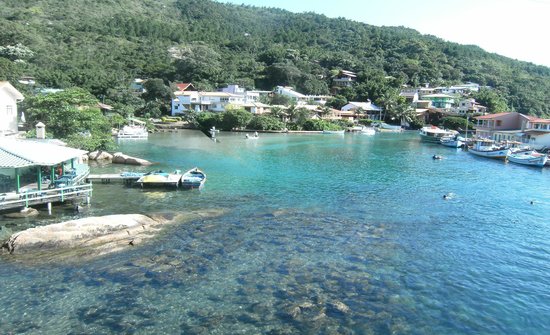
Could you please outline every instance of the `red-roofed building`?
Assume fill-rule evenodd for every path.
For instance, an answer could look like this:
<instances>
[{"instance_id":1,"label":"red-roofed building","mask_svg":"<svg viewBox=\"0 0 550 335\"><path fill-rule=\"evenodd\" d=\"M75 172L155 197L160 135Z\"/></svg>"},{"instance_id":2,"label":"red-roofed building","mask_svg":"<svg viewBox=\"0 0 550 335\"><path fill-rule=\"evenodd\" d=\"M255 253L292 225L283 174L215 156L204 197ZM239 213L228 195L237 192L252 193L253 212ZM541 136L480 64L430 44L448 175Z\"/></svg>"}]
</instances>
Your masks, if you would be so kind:
<instances>
[{"instance_id":1,"label":"red-roofed building","mask_svg":"<svg viewBox=\"0 0 550 335\"><path fill-rule=\"evenodd\" d=\"M192 83L175 83L175 85L178 91L182 92L187 91L196 91L196 90Z\"/></svg>"},{"instance_id":2,"label":"red-roofed building","mask_svg":"<svg viewBox=\"0 0 550 335\"><path fill-rule=\"evenodd\" d=\"M490 114L476 117L477 121L476 132L476 136L486 138L490 138L496 141L503 141L507 140L514 141L520 141L528 144L532 146L536 149L541 149L550 147L550 119L546 119L530 116L515 112L508 112L504 113Z\"/></svg>"}]
</instances>

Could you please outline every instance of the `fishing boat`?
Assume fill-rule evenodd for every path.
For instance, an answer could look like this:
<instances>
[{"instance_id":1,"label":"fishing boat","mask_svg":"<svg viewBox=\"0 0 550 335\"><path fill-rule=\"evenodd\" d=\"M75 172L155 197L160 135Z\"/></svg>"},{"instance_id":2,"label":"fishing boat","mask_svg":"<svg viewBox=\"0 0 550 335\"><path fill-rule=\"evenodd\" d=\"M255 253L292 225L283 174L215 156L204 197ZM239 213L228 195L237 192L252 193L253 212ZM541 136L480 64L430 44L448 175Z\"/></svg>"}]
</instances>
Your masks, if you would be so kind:
<instances>
[{"instance_id":1,"label":"fishing boat","mask_svg":"<svg viewBox=\"0 0 550 335\"><path fill-rule=\"evenodd\" d=\"M508 160L511 162L524 165L530 166L543 167L548 161L548 156L544 154L533 151L528 151L524 152L512 153L508 155Z\"/></svg>"},{"instance_id":2,"label":"fishing boat","mask_svg":"<svg viewBox=\"0 0 550 335\"><path fill-rule=\"evenodd\" d=\"M125 126L117 132L116 137L119 139L148 139L148 133L145 122L135 119L130 119L130 124Z\"/></svg>"},{"instance_id":3,"label":"fishing boat","mask_svg":"<svg viewBox=\"0 0 550 335\"><path fill-rule=\"evenodd\" d=\"M419 134L423 142L437 143L441 143L440 140L445 137L455 137L458 133L458 132L451 130L442 129L438 127L434 126L426 126L421 128Z\"/></svg>"},{"instance_id":4,"label":"fishing boat","mask_svg":"<svg viewBox=\"0 0 550 335\"><path fill-rule=\"evenodd\" d=\"M135 183L143 187L141 188L150 186L154 187L165 186L172 186L177 188L181 184L182 175L180 170L176 170L172 173L168 173L160 170L149 172L140 177Z\"/></svg>"},{"instance_id":5,"label":"fishing boat","mask_svg":"<svg viewBox=\"0 0 550 335\"><path fill-rule=\"evenodd\" d=\"M196 188L200 189L203 187L206 180L206 174L202 171L196 167L186 172L185 172L181 178L181 184L183 188L190 189Z\"/></svg>"},{"instance_id":6,"label":"fishing boat","mask_svg":"<svg viewBox=\"0 0 550 335\"><path fill-rule=\"evenodd\" d=\"M503 145L499 145L495 143L495 141L488 139L476 139L472 147L468 149L468 152L478 156L490 158L501 159L505 159L511 152L510 148Z\"/></svg>"},{"instance_id":7,"label":"fishing boat","mask_svg":"<svg viewBox=\"0 0 550 335\"><path fill-rule=\"evenodd\" d=\"M449 137L445 136L447 137L441 137L440 140L440 144L444 145L445 146L455 148L459 148L463 146L464 145L463 138L456 136Z\"/></svg>"}]
</instances>

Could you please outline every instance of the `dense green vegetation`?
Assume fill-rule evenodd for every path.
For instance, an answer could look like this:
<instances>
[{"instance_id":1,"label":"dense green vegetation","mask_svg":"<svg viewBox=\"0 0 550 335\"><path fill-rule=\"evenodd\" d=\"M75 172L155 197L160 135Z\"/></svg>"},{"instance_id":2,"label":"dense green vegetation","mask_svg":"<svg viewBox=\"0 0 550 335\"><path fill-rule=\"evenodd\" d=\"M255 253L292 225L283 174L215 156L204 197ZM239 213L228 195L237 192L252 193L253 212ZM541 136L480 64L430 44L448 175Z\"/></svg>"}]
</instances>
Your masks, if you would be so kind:
<instances>
[{"instance_id":1,"label":"dense green vegetation","mask_svg":"<svg viewBox=\"0 0 550 335\"><path fill-rule=\"evenodd\" d=\"M16 85L19 76L33 76L40 85L60 88L79 87L90 92L99 99L114 106L124 116L135 114L153 118L167 113L169 97L167 86L176 81L191 82L200 89L212 89L232 82L248 88L271 89L276 85L289 85L306 94L324 94L329 92L332 77L341 69L357 72L358 80L354 87L340 90L330 105L337 107L348 101L370 99L380 105L392 107L398 103L398 91L402 84L417 86L428 82L433 86L471 81L494 88L477 94L476 98L496 112L507 110L542 116L550 116L550 68L513 60L486 52L475 46L458 45L402 27L378 27L342 19L332 19L312 13L295 14L279 9L220 4L209 0L85 0L74 1L53 0L4 0L0 12L0 80L7 79ZM130 84L135 77L155 79L149 83L151 91L143 97L136 97L129 92ZM18 85L23 92L29 87Z\"/></svg>"}]
</instances>

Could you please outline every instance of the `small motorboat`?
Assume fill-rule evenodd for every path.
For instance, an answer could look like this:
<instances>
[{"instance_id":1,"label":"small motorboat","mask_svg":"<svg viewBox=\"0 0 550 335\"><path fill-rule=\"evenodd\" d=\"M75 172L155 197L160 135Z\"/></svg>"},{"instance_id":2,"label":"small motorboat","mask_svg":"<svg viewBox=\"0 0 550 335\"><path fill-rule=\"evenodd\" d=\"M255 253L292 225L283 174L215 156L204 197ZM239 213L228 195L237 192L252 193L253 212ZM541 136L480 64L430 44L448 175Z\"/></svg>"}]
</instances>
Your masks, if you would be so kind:
<instances>
[{"instance_id":1,"label":"small motorboat","mask_svg":"<svg viewBox=\"0 0 550 335\"><path fill-rule=\"evenodd\" d=\"M206 174L202 171L196 167L190 170L189 170L182 175L181 180L181 185L183 188L190 189L196 188L200 189L203 187L206 180Z\"/></svg>"},{"instance_id":2,"label":"small motorboat","mask_svg":"<svg viewBox=\"0 0 550 335\"><path fill-rule=\"evenodd\" d=\"M444 146L455 148L459 148L463 146L464 145L463 138L462 138L458 136L445 136L440 138L440 144Z\"/></svg>"},{"instance_id":3,"label":"small motorboat","mask_svg":"<svg viewBox=\"0 0 550 335\"><path fill-rule=\"evenodd\" d=\"M152 171L145 174L139 178L135 183L139 185L143 188L149 186L155 187L164 186L172 186L177 188L181 184L182 175L180 170L176 170L172 173L168 173L161 170Z\"/></svg>"},{"instance_id":4,"label":"small motorboat","mask_svg":"<svg viewBox=\"0 0 550 335\"><path fill-rule=\"evenodd\" d=\"M513 153L508 155L508 161L519 164L530 166L542 167L546 164L548 160L548 156L544 154L539 153L535 151L528 151L524 152Z\"/></svg>"}]
</instances>

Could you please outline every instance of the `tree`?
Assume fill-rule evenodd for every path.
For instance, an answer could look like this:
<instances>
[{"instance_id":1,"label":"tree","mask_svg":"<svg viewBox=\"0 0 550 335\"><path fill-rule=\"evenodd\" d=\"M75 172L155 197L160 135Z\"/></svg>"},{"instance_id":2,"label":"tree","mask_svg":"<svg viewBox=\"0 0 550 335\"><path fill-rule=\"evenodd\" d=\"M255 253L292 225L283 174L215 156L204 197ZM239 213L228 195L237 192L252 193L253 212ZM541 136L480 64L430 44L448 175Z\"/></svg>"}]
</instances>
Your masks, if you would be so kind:
<instances>
[{"instance_id":1,"label":"tree","mask_svg":"<svg viewBox=\"0 0 550 335\"><path fill-rule=\"evenodd\" d=\"M347 99L343 96L341 95L337 95L327 100L326 106L332 107L333 108L339 110L348 103Z\"/></svg>"},{"instance_id":2,"label":"tree","mask_svg":"<svg viewBox=\"0 0 550 335\"><path fill-rule=\"evenodd\" d=\"M272 116L266 115L258 115L253 117L247 127L248 129L259 130L285 130L285 124L278 119Z\"/></svg>"},{"instance_id":3,"label":"tree","mask_svg":"<svg viewBox=\"0 0 550 335\"><path fill-rule=\"evenodd\" d=\"M23 109L26 113L27 121L31 124L35 124L41 122L45 124L48 130L55 137L67 141L70 145L87 150L106 149L113 145L113 141L111 135L111 127L108 119L104 117L99 108L97 99L88 92L78 88L72 88L61 92L30 97L24 101Z\"/></svg>"},{"instance_id":4,"label":"tree","mask_svg":"<svg viewBox=\"0 0 550 335\"><path fill-rule=\"evenodd\" d=\"M226 130L239 129L245 128L252 119L252 114L244 109L233 109L223 113L221 126L222 130Z\"/></svg>"}]
</instances>

